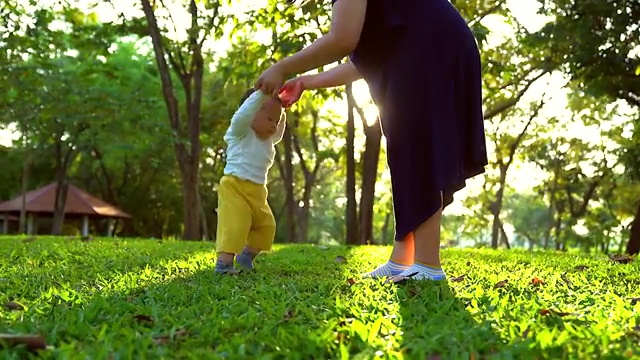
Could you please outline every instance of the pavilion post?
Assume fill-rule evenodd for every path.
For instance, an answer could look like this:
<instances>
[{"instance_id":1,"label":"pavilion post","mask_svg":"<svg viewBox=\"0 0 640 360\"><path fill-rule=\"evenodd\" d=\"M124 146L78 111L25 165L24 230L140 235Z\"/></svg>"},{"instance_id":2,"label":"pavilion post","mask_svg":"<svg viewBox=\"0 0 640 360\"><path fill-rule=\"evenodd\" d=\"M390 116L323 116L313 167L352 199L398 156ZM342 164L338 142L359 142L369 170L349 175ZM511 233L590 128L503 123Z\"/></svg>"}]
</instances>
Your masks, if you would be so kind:
<instances>
[{"instance_id":1,"label":"pavilion post","mask_svg":"<svg viewBox=\"0 0 640 360\"><path fill-rule=\"evenodd\" d=\"M115 220L112 218L108 218L107 223L107 237L112 237L113 235L115 224Z\"/></svg>"},{"instance_id":2,"label":"pavilion post","mask_svg":"<svg viewBox=\"0 0 640 360\"><path fill-rule=\"evenodd\" d=\"M8 235L8 230L9 218L7 214L4 214L3 218L3 222L2 233L6 235L7 233Z\"/></svg>"},{"instance_id":3,"label":"pavilion post","mask_svg":"<svg viewBox=\"0 0 640 360\"><path fill-rule=\"evenodd\" d=\"M34 217L33 213L28 213L27 216L27 234L29 235L33 235L34 231Z\"/></svg>"},{"instance_id":4,"label":"pavilion post","mask_svg":"<svg viewBox=\"0 0 640 360\"><path fill-rule=\"evenodd\" d=\"M82 218L82 236L88 236L89 234L89 219L87 215L84 215Z\"/></svg>"}]
</instances>

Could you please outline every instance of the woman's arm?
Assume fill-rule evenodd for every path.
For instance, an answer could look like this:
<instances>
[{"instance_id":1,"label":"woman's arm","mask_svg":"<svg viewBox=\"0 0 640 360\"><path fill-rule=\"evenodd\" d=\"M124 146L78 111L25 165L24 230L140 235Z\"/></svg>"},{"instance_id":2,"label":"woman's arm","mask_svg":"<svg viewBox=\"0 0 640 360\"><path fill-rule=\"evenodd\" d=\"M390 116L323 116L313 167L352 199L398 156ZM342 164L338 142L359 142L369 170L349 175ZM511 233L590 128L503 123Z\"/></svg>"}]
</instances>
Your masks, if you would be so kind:
<instances>
[{"instance_id":1,"label":"woman's arm","mask_svg":"<svg viewBox=\"0 0 640 360\"><path fill-rule=\"evenodd\" d=\"M277 63L283 73L287 75L302 73L339 60L353 52L359 41L364 22L367 4L367 0L337 0L333 7L330 31L307 47L293 55L285 58Z\"/></svg>"},{"instance_id":2,"label":"woman's arm","mask_svg":"<svg viewBox=\"0 0 640 360\"><path fill-rule=\"evenodd\" d=\"M302 85L305 90L312 90L322 88L327 88L345 85L353 82L362 78L362 76L351 62L347 62L329 70L318 74L308 75L302 76Z\"/></svg>"}]
</instances>

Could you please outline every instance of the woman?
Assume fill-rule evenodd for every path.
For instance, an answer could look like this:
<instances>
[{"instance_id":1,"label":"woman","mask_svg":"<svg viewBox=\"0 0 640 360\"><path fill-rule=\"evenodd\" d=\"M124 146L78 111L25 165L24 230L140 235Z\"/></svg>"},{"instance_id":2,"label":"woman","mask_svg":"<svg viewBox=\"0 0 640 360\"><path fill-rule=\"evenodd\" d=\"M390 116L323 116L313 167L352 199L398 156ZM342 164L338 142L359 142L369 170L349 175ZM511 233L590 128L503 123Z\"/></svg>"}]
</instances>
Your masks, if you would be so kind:
<instances>
[{"instance_id":1,"label":"woman","mask_svg":"<svg viewBox=\"0 0 640 360\"><path fill-rule=\"evenodd\" d=\"M477 44L465 21L448 0L333 0L332 21L330 31L305 49L272 65L256 81L255 87L276 96L283 91L296 102L303 90L340 86L364 78L380 113L382 127L387 143L387 158L391 176L394 211L396 223L394 247L389 261L366 275L373 277L391 277L391 281L398 282L410 277L421 280L443 280L447 277L441 267L439 252L442 209L452 202L454 193L464 187L467 179L484 172L487 157L482 114L481 65ZM348 54L351 60L323 73L295 78L283 85L285 78L340 60Z\"/></svg>"}]
</instances>

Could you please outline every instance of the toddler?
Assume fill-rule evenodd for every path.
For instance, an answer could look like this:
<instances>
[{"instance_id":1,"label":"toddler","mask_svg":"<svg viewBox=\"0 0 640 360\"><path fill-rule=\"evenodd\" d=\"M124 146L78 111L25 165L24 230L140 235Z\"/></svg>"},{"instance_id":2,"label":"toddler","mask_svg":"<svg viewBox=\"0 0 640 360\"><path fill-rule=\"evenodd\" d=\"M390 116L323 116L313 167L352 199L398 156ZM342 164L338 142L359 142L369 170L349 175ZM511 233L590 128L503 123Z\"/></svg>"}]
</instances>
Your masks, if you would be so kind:
<instances>
[{"instance_id":1,"label":"toddler","mask_svg":"<svg viewBox=\"0 0 640 360\"><path fill-rule=\"evenodd\" d=\"M275 144L281 141L285 127L284 111L279 100L258 90L250 89L244 95L239 108L233 116L229 127L223 138L227 144L226 165L218 187L218 219L216 243L217 259L215 271L219 273L239 273L244 269L249 270L253 269L253 260L262 251L270 251L274 239L276 226L274 217L267 200L266 176L273 163L275 155ZM240 268L234 269L234 258Z\"/></svg>"}]
</instances>

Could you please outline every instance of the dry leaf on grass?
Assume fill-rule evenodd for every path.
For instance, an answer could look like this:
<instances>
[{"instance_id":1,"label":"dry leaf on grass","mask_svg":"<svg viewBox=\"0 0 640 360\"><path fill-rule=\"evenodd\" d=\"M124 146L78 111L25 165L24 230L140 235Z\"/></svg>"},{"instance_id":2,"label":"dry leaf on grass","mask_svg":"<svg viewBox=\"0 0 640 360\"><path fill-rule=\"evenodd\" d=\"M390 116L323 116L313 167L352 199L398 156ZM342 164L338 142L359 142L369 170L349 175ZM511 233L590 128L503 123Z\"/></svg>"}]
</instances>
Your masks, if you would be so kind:
<instances>
[{"instance_id":1,"label":"dry leaf on grass","mask_svg":"<svg viewBox=\"0 0 640 360\"><path fill-rule=\"evenodd\" d=\"M566 273L562 273L564 274L561 274L561 278L568 286L572 286L573 285L571 281L570 281L566 275Z\"/></svg>"},{"instance_id":2,"label":"dry leaf on grass","mask_svg":"<svg viewBox=\"0 0 640 360\"><path fill-rule=\"evenodd\" d=\"M356 283L358 283L356 282L358 281L353 278L349 278L347 281L348 284L350 285L354 285Z\"/></svg>"},{"instance_id":3,"label":"dry leaf on grass","mask_svg":"<svg viewBox=\"0 0 640 360\"><path fill-rule=\"evenodd\" d=\"M537 277L535 277L531 280L531 284L535 286L543 285L546 283L543 280Z\"/></svg>"},{"instance_id":4,"label":"dry leaf on grass","mask_svg":"<svg viewBox=\"0 0 640 360\"><path fill-rule=\"evenodd\" d=\"M291 309L290 309L286 311L283 318L284 318L285 321L292 319L295 315L295 311Z\"/></svg>"},{"instance_id":5,"label":"dry leaf on grass","mask_svg":"<svg viewBox=\"0 0 640 360\"><path fill-rule=\"evenodd\" d=\"M504 288L508 282L508 279L504 279L506 280L499 281L499 282L495 284L493 288L496 289L500 288Z\"/></svg>"},{"instance_id":6,"label":"dry leaf on grass","mask_svg":"<svg viewBox=\"0 0 640 360\"><path fill-rule=\"evenodd\" d=\"M132 317L139 322L153 323L154 322L153 318L147 315L139 314Z\"/></svg>"},{"instance_id":7,"label":"dry leaf on grass","mask_svg":"<svg viewBox=\"0 0 640 360\"><path fill-rule=\"evenodd\" d=\"M5 302L4 306L6 309L11 310L24 310L24 306L18 303L13 301L10 301L6 303Z\"/></svg>"},{"instance_id":8,"label":"dry leaf on grass","mask_svg":"<svg viewBox=\"0 0 640 360\"><path fill-rule=\"evenodd\" d=\"M609 258L616 263L625 264L629 263L633 261L633 259L631 256L624 254L613 254L615 255L610 255Z\"/></svg>"},{"instance_id":9,"label":"dry leaf on grass","mask_svg":"<svg viewBox=\"0 0 640 360\"><path fill-rule=\"evenodd\" d=\"M44 337L40 335L33 335L11 334L0 334L0 348L5 346L10 347L14 347L18 346L23 345L29 350L40 350L48 348Z\"/></svg>"},{"instance_id":10,"label":"dry leaf on grass","mask_svg":"<svg viewBox=\"0 0 640 360\"><path fill-rule=\"evenodd\" d=\"M631 301L631 305L635 305L636 303L640 302L640 297L635 297L630 299Z\"/></svg>"},{"instance_id":11,"label":"dry leaf on grass","mask_svg":"<svg viewBox=\"0 0 640 360\"><path fill-rule=\"evenodd\" d=\"M540 312L541 315L545 316L550 315L554 315L560 317L564 317L570 315L576 315L575 313L561 312L551 309L542 309Z\"/></svg>"},{"instance_id":12,"label":"dry leaf on grass","mask_svg":"<svg viewBox=\"0 0 640 360\"><path fill-rule=\"evenodd\" d=\"M464 280L465 280L466 276L464 273L463 275L456 277L452 278L451 281L454 282L460 282Z\"/></svg>"},{"instance_id":13,"label":"dry leaf on grass","mask_svg":"<svg viewBox=\"0 0 640 360\"><path fill-rule=\"evenodd\" d=\"M574 269L579 271L583 271L590 268L588 267L590 266L583 265L579 265L574 268Z\"/></svg>"}]
</instances>

